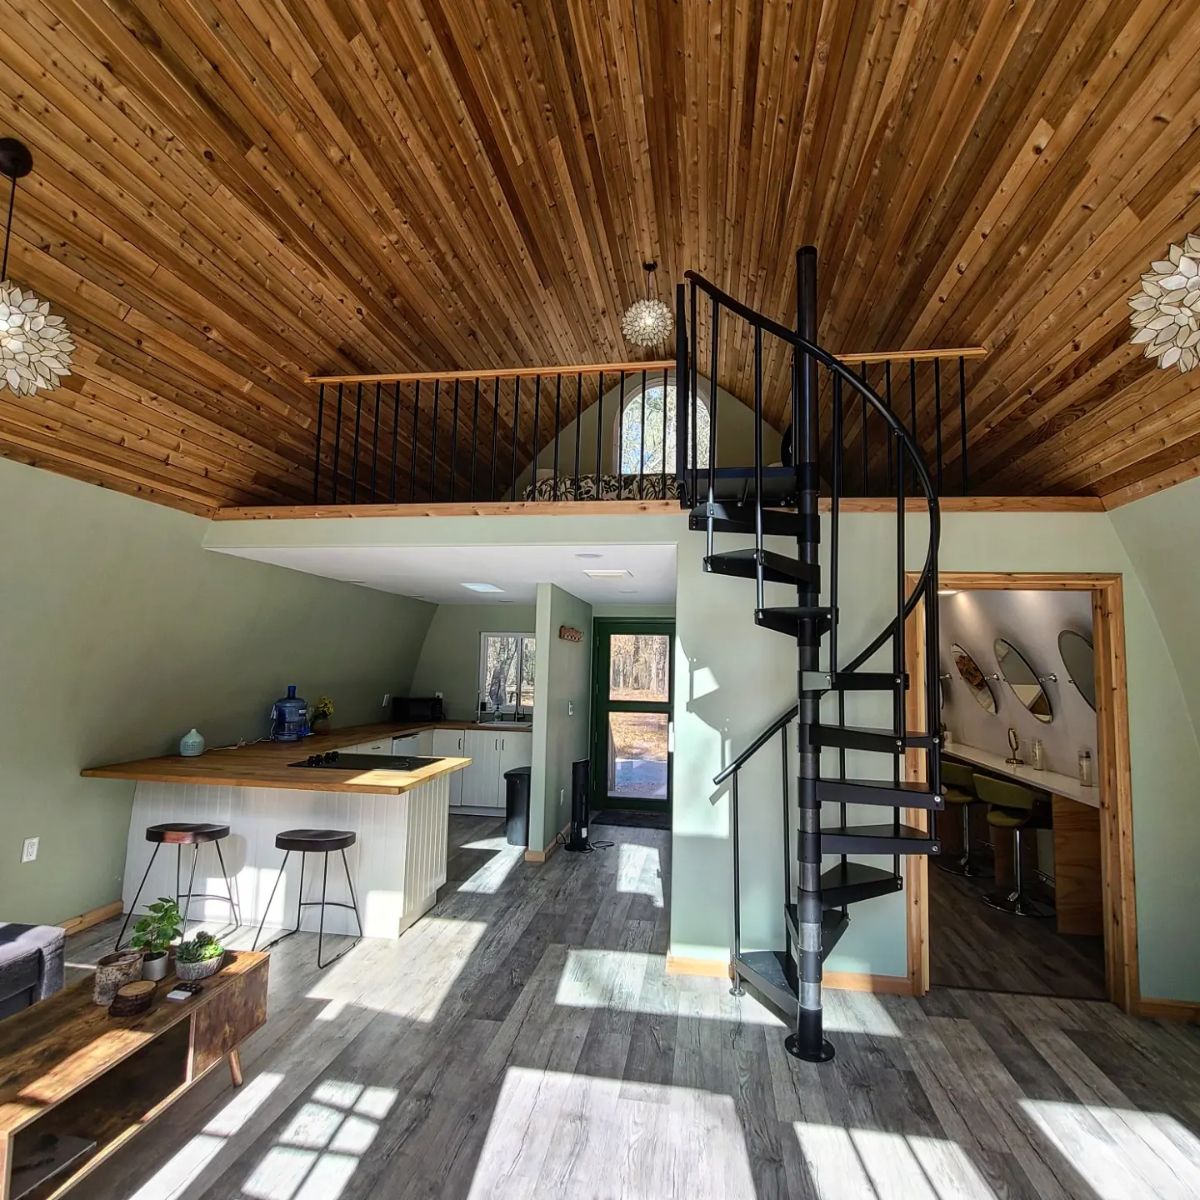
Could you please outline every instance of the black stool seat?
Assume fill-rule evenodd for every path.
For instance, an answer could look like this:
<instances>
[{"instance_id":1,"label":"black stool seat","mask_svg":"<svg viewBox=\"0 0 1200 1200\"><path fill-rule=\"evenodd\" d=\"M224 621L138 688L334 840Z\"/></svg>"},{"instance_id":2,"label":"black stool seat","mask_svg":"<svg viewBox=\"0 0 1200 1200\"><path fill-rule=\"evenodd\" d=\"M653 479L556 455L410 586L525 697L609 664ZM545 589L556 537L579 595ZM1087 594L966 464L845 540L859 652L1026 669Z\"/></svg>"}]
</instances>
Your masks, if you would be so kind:
<instances>
[{"instance_id":1,"label":"black stool seat","mask_svg":"<svg viewBox=\"0 0 1200 1200\"><path fill-rule=\"evenodd\" d=\"M279 833L276 838L276 847L288 851L296 851L304 853L325 853L346 849L356 843L356 832L350 831L327 829L293 829Z\"/></svg>"},{"instance_id":2,"label":"black stool seat","mask_svg":"<svg viewBox=\"0 0 1200 1200\"><path fill-rule=\"evenodd\" d=\"M158 843L195 845L217 841L229 837L231 826L211 823L189 823L175 822L149 826L146 831L146 841Z\"/></svg>"}]
</instances>

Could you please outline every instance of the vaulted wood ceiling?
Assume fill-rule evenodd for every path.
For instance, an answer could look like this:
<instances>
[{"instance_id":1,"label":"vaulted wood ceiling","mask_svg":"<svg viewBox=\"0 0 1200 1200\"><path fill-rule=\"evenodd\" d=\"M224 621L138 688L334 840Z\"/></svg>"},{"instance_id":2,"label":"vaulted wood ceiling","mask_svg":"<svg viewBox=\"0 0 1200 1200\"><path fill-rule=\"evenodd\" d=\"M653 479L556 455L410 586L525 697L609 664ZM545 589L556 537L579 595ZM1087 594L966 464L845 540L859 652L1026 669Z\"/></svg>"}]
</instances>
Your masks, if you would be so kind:
<instances>
[{"instance_id":1,"label":"vaulted wood ceiling","mask_svg":"<svg viewBox=\"0 0 1200 1200\"><path fill-rule=\"evenodd\" d=\"M813 0L803 3L684 0L405 0L0 0L0 131L32 146L36 172L18 188L11 277L31 284L68 319L79 346L75 372L58 391L24 399L0 392L0 453L189 509L306 499L315 399L308 372L439 369L628 359L619 315L641 289L641 259L656 256L663 290L688 267L779 319L792 317L793 247L811 240L821 252L821 342L835 351L985 343L992 353L970 369L972 486L975 492L1128 494L1184 475L1200 453L1200 375L1157 371L1130 345L1126 301L1149 262L1200 224L1200 8L1177 0Z\"/></svg>"}]
</instances>

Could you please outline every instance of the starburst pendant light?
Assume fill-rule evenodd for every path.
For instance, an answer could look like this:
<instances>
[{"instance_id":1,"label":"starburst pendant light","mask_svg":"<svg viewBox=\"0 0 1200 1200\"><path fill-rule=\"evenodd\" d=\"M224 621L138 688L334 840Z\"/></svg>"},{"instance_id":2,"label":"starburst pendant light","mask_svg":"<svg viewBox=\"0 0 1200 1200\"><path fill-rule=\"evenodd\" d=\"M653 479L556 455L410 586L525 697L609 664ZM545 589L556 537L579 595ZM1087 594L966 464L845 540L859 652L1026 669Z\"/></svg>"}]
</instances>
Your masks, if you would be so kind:
<instances>
[{"instance_id":1,"label":"starburst pendant light","mask_svg":"<svg viewBox=\"0 0 1200 1200\"><path fill-rule=\"evenodd\" d=\"M1166 369L1176 365L1182 373L1200 365L1200 234L1187 235L1182 245L1171 244L1167 260L1153 262L1151 271L1141 276L1141 290L1128 301L1133 311L1131 322L1135 330L1132 340L1136 344L1144 344L1146 357L1157 359L1157 366Z\"/></svg>"},{"instance_id":2,"label":"starburst pendant light","mask_svg":"<svg viewBox=\"0 0 1200 1200\"><path fill-rule=\"evenodd\" d=\"M32 394L38 390L56 388L62 377L70 373L69 367L75 347L63 318L50 313L49 306L27 288L23 290L7 279L7 268L17 181L32 171L32 157L27 147L16 139L2 138L0 142L0 173L10 179L10 192L0 273L0 389L7 388L19 395Z\"/></svg>"},{"instance_id":3,"label":"starburst pendant light","mask_svg":"<svg viewBox=\"0 0 1200 1200\"><path fill-rule=\"evenodd\" d=\"M650 260L642 265L646 275L646 297L633 303L626 311L622 319L622 332L629 342L639 346L648 347L659 345L669 337L673 324L671 311L666 304L652 296L652 278L658 264Z\"/></svg>"}]
</instances>

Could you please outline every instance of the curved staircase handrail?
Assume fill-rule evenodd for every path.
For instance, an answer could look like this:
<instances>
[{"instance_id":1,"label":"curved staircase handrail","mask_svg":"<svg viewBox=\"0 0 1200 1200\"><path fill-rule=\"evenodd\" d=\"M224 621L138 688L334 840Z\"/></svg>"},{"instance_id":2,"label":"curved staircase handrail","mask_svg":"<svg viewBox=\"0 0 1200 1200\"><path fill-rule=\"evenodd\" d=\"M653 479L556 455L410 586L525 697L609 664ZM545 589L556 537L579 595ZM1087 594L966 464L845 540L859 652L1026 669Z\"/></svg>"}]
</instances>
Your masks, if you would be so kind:
<instances>
[{"instance_id":1,"label":"curved staircase handrail","mask_svg":"<svg viewBox=\"0 0 1200 1200\"><path fill-rule=\"evenodd\" d=\"M873 388L834 355L778 322L752 309L719 288L696 271L688 270L684 276L718 303L760 330L769 333L826 366L875 410L906 449L928 510L929 530L926 557L915 585L905 600L902 610L856 655L841 668L831 663L831 669L842 673L854 671L878 651L895 632L897 624L903 622L915 609L931 580L940 533L940 510L936 491L918 443ZM713 780L718 785L731 776L798 712L798 705L783 714ZM905 514L898 512L897 519L902 521Z\"/></svg>"}]
</instances>

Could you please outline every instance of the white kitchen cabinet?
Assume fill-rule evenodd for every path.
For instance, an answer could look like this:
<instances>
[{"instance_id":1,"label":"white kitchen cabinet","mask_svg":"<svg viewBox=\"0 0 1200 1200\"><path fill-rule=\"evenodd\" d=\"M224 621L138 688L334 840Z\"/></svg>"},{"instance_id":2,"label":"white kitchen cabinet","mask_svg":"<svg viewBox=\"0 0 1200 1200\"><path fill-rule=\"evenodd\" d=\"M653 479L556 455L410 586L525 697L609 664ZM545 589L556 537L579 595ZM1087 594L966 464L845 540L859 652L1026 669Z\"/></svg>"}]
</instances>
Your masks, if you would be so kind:
<instances>
[{"instance_id":1,"label":"white kitchen cabinet","mask_svg":"<svg viewBox=\"0 0 1200 1200\"><path fill-rule=\"evenodd\" d=\"M500 734L493 730L467 730L464 754L472 759L471 765L463 771L462 806L479 807L496 807L496 782L500 753Z\"/></svg>"},{"instance_id":2,"label":"white kitchen cabinet","mask_svg":"<svg viewBox=\"0 0 1200 1200\"><path fill-rule=\"evenodd\" d=\"M464 757L465 731L454 729L437 729L432 731L431 754L437 757ZM460 808L463 804L463 781L464 771L455 771L450 776L450 806Z\"/></svg>"},{"instance_id":3,"label":"white kitchen cabinet","mask_svg":"<svg viewBox=\"0 0 1200 1200\"><path fill-rule=\"evenodd\" d=\"M505 731L500 734L499 758L497 765L496 792L495 806L502 808L506 806L506 783L504 776L507 771L520 767L530 767L532 762L532 733L528 731Z\"/></svg>"},{"instance_id":4,"label":"white kitchen cabinet","mask_svg":"<svg viewBox=\"0 0 1200 1200\"><path fill-rule=\"evenodd\" d=\"M416 756L420 755L418 735L413 735L392 738L392 754L398 756Z\"/></svg>"},{"instance_id":5,"label":"white kitchen cabinet","mask_svg":"<svg viewBox=\"0 0 1200 1200\"><path fill-rule=\"evenodd\" d=\"M389 755L393 754L392 739L388 737L384 737L355 745L346 749L352 752L362 754Z\"/></svg>"}]
</instances>

